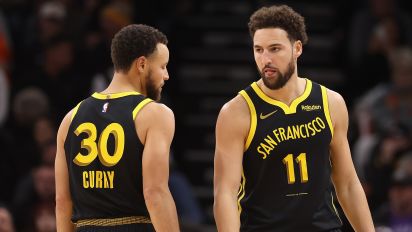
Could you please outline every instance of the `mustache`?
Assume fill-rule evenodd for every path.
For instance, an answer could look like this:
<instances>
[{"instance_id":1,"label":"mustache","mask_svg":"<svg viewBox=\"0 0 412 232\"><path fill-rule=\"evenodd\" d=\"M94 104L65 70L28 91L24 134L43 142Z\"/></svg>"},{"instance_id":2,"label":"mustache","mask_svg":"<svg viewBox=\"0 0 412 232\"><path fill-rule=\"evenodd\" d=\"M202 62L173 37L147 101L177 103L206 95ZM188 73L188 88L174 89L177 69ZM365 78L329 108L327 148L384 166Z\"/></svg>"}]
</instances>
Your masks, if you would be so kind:
<instances>
[{"instance_id":1,"label":"mustache","mask_svg":"<svg viewBox=\"0 0 412 232\"><path fill-rule=\"evenodd\" d=\"M279 70L275 67L269 64L267 65L265 65L262 70L263 71L267 69L273 69L277 71Z\"/></svg>"}]
</instances>

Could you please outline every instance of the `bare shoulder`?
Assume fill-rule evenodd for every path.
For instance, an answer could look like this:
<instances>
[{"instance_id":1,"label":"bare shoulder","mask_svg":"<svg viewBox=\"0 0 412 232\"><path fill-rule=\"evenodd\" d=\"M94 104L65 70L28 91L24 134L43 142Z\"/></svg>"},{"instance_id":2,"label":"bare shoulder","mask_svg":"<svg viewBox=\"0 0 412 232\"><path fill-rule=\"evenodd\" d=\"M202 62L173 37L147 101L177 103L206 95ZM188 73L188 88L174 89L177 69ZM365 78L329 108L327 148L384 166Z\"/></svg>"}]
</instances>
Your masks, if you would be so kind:
<instances>
[{"instance_id":1,"label":"bare shoulder","mask_svg":"<svg viewBox=\"0 0 412 232\"><path fill-rule=\"evenodd\" d=\"M57 135L58 142L64 142L66 138L68 131L69 128L71 123L74 110L73 108L72 110L67 113L63 119L59 127Z\"/></svg>"},{"instance_id":2,"label":"bare shoulder","mask_svg":"<svg viewBox=\"0 0 412 232\"><path fill-rule=\"evenodd\" d=\"M173 111L170 108L163 104L155 102L150 102L141 109L137 115L135 121L136 130L139 138L144 145L146 141L146 136L149 129L161 130L165 133L172 135L174 134L175 126L175 120Z\"/></svg>"},{"instance_id":3,"label":"bare shoulder","mask_svg":"<svg viewBox=\"0 0 412 232\"><path fill-rule=\"evenodd\" d=\"M156 120L161 120L159 121L168 120L173 120L174 122L174 114L172 110L164 104L155 102L152 102L143 107L137 116L136 120L142 120L146 122L150 122Z\"/></svg>"},{"instance_id":4,"label":"bare shoulder","mask_svg":"<svg viewBox=\"0 0 412 232\"><path fill-rule=\"evenodd\" d=\"M224 105L221 109L217 121L216 126L217 132L221 131L227 134L227 133L237 135L242 135L246 136L250 126L250 118L249 108L244 98L239 94L231 100Z\"/></svg>"},{"instance_id":5,"label":"bare shoulder","mask_svg":"<svg viewBox=\"0 0 412 232\"><path fill-rule=\"evenodd\" d=\"M228 102L222 107L220 112L219 117L229 117L232 119L244 119L246 115L247 120L250 115L248 106L244 98L239 94Z\"/></svg>"},{"instance_id":6,"label":"bare shoulder","mask_svg":"<svg viewBox=\"0 0 412 232\"><path fill-rule=\"evenodd\" d=\"M335 91L328 89L327 90L327 94L329 105L329 109L331 118L334 125L336 125L337 122L341 122L343 119L343 123L344 122L348 120L348 113L345 101L341 94Z\"/></svg>"},{"instance_id":7,"label":"bare shoulder","mask_svg":"<svg viewBox=\"0 0 412 232\"><path fill-rule=\"evenodd\" d=\"M327 93L329 101L329 103L331 106L331 107L335 106L339 107L340 106L346 106L344 98L343 99L342 95L335 91L328 89L327 88Z\"/></svg>"}]
</instances>

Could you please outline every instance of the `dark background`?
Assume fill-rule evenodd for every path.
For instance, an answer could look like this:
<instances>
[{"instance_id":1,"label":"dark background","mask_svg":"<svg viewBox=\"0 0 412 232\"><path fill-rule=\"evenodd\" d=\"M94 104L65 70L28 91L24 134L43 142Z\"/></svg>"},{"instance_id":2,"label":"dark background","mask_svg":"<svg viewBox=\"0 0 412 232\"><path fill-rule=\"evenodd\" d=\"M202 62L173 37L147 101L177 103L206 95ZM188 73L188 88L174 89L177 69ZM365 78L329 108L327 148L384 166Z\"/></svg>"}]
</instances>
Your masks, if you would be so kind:
<instances>
[{"instance_id":1,"label":"dark background","mask_svg":"<svg viewBox=\"0 0 412 232\"><path fill-rule=\"evenodd\" d=\"M350 0L328 1L315 0L265 1L206 0L148 1L114 0L0 0L0 208L9 211L5 218L12 218L16 231L54 231L54 174L53 169L56 130L63 116L79 102L94 92L103 90L110 81L113 72L110 56L110 43L113 35L123 26L133 23L143 23L157 27L168 36L170 53L169 71L170 77L163 91L163 101L174 111L176 119L176 135L173 144L171 186L182 222L183 231L215 231L212 208L213 200L213 185L214 127L219 109L239 91L258 78L247 27L249 15L261 6L286 3L305 17L309 40L298 63L299 76L306 77L342 94L347 104L350 115L349 138L355 163L377 225L381 225L400 232L393 218L401 218L412 229L412 192L409 180L412 174L407 165L411 156L412 74L410 57L391 55L401 47L409 55L412 38L412 9L406 1L377 0L361 1ZM394 79L394 69L401 70L395 73L405 78ZM352 231L345 219L344 231Z\"/></svg>"}]
</instances>

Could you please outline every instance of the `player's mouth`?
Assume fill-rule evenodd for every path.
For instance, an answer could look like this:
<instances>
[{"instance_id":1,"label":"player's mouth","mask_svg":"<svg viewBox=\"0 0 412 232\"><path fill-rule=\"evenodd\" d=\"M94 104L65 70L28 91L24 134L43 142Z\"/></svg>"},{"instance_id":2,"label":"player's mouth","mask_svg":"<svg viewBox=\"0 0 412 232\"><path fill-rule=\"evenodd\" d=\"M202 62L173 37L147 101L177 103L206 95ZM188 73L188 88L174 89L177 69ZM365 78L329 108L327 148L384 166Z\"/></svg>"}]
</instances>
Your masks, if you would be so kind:
<instances>
[{"instance_id":1,"label":"player's mouth","mask_svg":"<svg viewBox=\"0 0 412 232\"><path fill-rule=\"evenodd\" d=\"M263 71L266 77L270 77L275 75L277 71L276 69L272 68L265 68Z\"/></svg>"}]
</instances>

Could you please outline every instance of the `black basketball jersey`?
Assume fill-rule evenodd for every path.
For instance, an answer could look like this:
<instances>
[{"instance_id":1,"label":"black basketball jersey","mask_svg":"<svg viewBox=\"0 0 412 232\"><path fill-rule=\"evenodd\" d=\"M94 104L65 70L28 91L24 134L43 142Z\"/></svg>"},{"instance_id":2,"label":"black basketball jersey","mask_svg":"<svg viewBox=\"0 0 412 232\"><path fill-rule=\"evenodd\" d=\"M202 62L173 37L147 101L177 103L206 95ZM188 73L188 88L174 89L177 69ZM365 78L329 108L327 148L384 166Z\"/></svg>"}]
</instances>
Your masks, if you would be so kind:
<instances>
[{"instance_id":1,"label":"black basketball jersey","mask_svg":"<svg viewBox=\"0 0 412 232\"><path fill-rule=\"evenodd\" d=\"M139 110L152 100L136 92L127 92L107 95L95 93L77 105L72 114L72 119L64 146L69 172L70 189L73 203L73 221L88 219L115 218L133 216L141 216L149 218L149 214L144 201L142 179L142 161L143 145L139 139L136 130L135 119Z\"/></svg>"},{"instance_id":2,"label":"black basketball jersey","mask_svg":"<svg viewBox=\"0 0 412 232\"><path fill-rule=\"evenodd\" d=\"M241 184L238 196L238 205L240 213L241 231L279 231L283 232L292 231L323 231L341 227L341 221L333 203L330 154L329 146L333 133L325 87L306 79L306 86L303 94L292 102L290 106L266 96L255 82L239 93L246 101L249 107L251 115L251 125L245 148L243 159L243 170Z\"/></svg>"}]
</instances>

